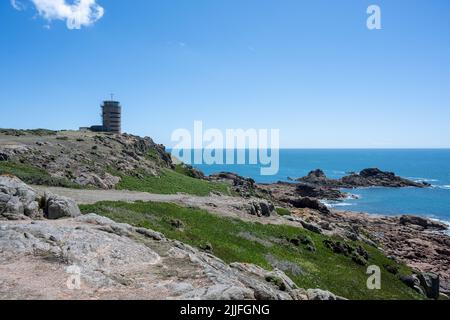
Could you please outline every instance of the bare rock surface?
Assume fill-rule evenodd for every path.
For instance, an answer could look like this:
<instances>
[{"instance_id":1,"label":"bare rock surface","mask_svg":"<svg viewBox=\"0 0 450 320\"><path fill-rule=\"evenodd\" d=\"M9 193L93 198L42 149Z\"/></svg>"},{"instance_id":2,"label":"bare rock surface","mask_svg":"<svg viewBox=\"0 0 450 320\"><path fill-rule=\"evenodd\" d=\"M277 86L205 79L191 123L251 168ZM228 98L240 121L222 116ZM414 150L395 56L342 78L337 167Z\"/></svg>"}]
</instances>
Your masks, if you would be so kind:
<instances>
[{"instance_id":1,"label":"bare rock surface","mask_svg":"<svg viewBox=\"0 0 450 320\"><path fill-rule=\"evenodd\" d=\"M253 265L234 264L229 266L220 259L179 242L169 240L157 232L135 228L125 224L120 224L94 214L74 218L58 220L26 221L0 221L0 299L225 299L229 300L242 299L307 299L306 295L280 270L268 271Z\"/></svg>"},{"instance_id":2,"label":"bare rock surface","mask_svg":"<svg viewBox=\"0 0 450 320\"><path fill-rule=\"evenodd\" d=\"M406 215L402 215L399 220L400 224L405 225L419 226L425 229L446 230L447 230L448 226L442 222L436 221L422 217L418 216Z\"/></svg>"},{"instance_id":3,"label":"bare rock surface","mask_svg":"<svg viewBox=\"0 0 450 320\"><path fill-rule=\"evenodd\" d=\"M20 220L38 216L40 213L37 193L30 187L14 176L4 175L0 175L0 219Z\"/></svg>"},{"instance_id":4,"label":"bare rock surface","mask_svg":"<svg viewBox=\"0 0 450 320\"><path fill-rule=\"evenodd\" d=\"M333 294L327 291L326 291L319 289L308 289L306 293L309 300L315 300L330 301L341 300L345 300L345 298L340 297Z\"/></svg>"},{"instance_id":5,"label":"bare rock surface","mask_svg":"<svg viewBox=\"0 0 450 320\"><path fill-rule=\"evenodd\" d=\"M43 201L45 204L44 212L47 219L58 219L68 217L76 217L82 215L76 203L73 199L67 197L56 195L48 192L43 196Z\"/></svg>"},{"instance_id":6,"label":"bare rock surface","mask_svg":"<svg viewBox=\"0 0 450 320\"><path fill-rule=\"evenodd\" d=\"M314 198L306 197L296 197L298 198L293 198L281 199L281 201L287 203L291 204L294 208L308 208L319 211L319 212L323 214L327 214L331 213L327 206L322 203L318 200Z\"/></svg>"}]
</instances>

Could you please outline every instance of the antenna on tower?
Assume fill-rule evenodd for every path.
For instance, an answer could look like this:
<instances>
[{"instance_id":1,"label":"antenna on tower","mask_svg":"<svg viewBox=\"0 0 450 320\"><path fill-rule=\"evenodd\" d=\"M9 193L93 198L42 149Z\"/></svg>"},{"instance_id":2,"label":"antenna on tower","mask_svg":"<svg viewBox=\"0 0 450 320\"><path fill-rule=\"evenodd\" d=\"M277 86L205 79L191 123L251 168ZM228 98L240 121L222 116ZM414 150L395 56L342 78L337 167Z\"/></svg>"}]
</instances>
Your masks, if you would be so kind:
<instances>
[{"instance_id":1,"label":"antenna on tower","mask_svg":"<svg viewBox=\"0 0 450 320\"><path fill-rule=\"evenodd\" d=\"M111 101L114 101L114 95L115 94L111 93Z\"/></svg>"}]
</instances>

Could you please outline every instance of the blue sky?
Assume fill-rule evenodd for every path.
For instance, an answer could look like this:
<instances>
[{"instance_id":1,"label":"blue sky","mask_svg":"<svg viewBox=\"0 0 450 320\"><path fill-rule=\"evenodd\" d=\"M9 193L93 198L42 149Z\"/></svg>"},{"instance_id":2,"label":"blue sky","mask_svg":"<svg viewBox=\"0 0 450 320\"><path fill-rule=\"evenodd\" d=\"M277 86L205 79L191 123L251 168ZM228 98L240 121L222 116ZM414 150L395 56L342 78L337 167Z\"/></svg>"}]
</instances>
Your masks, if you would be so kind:
<instances>
[{"instance_id":1,"label":"blue sky","mask_svg":"<svg viewBox=\"0 0 450 320\"><path fill-rule=\"evenodd\" d=\"M15 10L9 0L2 0L0 8L0 127L68 129L99 123L99 104L113 91L124 107L124 130L130 133L149 136L169 146L172 131L178 128L192 129L194 120L203 120L205 128L280 128L281 147L353 148L367 147L450 147L450 2L446 0L401 0L389 1L341 0L337 1L309 0L97 0L97 5L104 9L103 15L89 26L83 25L78 29L69 29L64 21L47 19L37 12L31 0L20 0L25 8ZM371 4L380 5L382 12L382 30L367 30L366 25L366 9Z\"/></svg>"}]
</instances>

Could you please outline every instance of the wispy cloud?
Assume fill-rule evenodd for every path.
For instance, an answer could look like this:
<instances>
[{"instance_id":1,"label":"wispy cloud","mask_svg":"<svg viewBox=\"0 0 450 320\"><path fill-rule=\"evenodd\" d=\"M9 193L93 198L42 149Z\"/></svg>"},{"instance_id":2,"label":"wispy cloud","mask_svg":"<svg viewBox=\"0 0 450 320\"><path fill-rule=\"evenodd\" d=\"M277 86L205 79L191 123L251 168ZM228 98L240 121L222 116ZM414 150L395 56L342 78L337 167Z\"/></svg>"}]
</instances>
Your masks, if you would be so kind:
<instances>
[{"instance_id":1,"label":"wispy cloud","mask_svg":"<svg viewBox=\"0 0 450 320\"><path fill-rule=\"evenodd\" d=\"M18 0L10 0L11 4L16 10L21 11L25 9L25 7L22 2L21 2Z\"/></svg>"},{"instance_id":2,"label":"wispy cloud","mask_svg":"<svg viewBox=\"0 0 450 320\"><path fill-rule=\"evenodd\" d=\"M59 20L66 21L67 27L70 29L79 29L82 27L91 25L103 17L104 13L104 8L97 4L97 0L75 0L69 3L65 0L26 0L33 3L39 15L48 21ZM24 10L23 0L11 0L11 4L16 10Z\"/></svg>"}]
</instances>

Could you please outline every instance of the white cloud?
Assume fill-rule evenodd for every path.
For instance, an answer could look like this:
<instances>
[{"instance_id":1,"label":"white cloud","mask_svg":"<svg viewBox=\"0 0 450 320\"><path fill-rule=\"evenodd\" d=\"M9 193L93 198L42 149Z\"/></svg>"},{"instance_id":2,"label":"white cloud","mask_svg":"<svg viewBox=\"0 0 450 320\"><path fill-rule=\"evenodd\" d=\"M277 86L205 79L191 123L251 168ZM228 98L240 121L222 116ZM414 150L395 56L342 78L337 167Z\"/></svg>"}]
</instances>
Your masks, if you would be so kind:
<instances>
[{"instance_id":1,"label":"white cloud","mask_svg":"<svg viewBox=\"0 0 450 320\"><path fill-rule=\"evenodd\" d=\"M70 29L79 29L84 26L88 26L94 23L103 17L105 9L96 3L97 0L73 0L69 3L65 0L29 0L34 4L40 16L41 16L49 21L56 20L61 20L66 21L67 27ZM19 0L11 0L11 4L18 10L21 10L23 7Z\"/></svg>"},{"instance_id":2,"label":"white cloud","mask_svg":"<svg viewBox=\"0 0 450 320\"><path fill-rule=\"evenodd\" d=\"M24 5L18 0L10 0L11 4L16 10L21 11L25 9Z\"/></svg>"}]
</instances>

